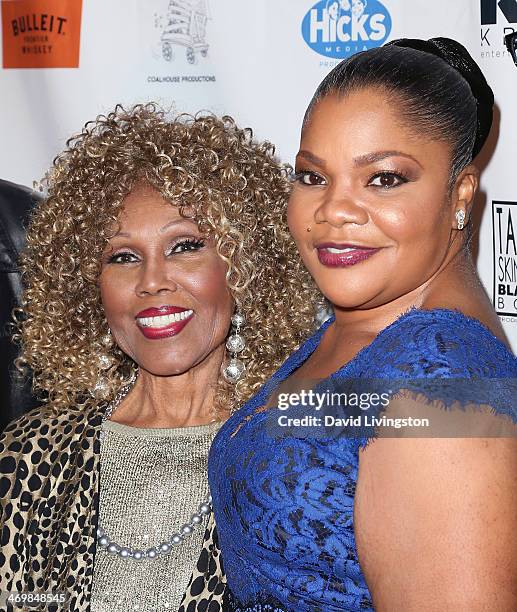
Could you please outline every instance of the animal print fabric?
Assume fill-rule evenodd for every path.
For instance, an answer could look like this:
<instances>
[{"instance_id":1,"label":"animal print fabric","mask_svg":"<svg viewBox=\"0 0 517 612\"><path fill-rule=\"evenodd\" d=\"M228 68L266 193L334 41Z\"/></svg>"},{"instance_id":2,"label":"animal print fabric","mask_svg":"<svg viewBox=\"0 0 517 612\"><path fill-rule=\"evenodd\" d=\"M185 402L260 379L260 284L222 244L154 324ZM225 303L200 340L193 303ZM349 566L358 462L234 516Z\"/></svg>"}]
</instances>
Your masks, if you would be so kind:
<instances>
[{"instance_id":1,"label":"animal print fabric","mask_svg":"<svg viewBox=\"0 0 517 612\"><path fill-rule=\"evenodd\" d=\"M211 514L206 530L201 554L190 580L178 612L225 612L228 607L224 604L226 592L226 581L218 541L218 537L213 514Z\"/></svg>"},{"instance_id":2,"label":"animal print fabric","mask_svg":"<svg viewBox=\"0 0 517 612\"><path fill-rule=\"evenodd\" d=\"M104 407L95 406L81 411L77 410L56 416L44 408L38 408L13 421L0 436L0 592L64 592L68 594L68 610L75 612L89 612L96 544L95 535L98 523L100 451L99 435ZM215 606L222 598L224 579L217 546L212 540L215 534L215 524L211 516L206 532L201 556L190 582L187 594L184 599L188 604L185 610L220 610ZM198 607L194 599L205 590L209 594L211 607ZM41 611L50 609L43 605L30 609Z\"/></svg>"}]
</instances>

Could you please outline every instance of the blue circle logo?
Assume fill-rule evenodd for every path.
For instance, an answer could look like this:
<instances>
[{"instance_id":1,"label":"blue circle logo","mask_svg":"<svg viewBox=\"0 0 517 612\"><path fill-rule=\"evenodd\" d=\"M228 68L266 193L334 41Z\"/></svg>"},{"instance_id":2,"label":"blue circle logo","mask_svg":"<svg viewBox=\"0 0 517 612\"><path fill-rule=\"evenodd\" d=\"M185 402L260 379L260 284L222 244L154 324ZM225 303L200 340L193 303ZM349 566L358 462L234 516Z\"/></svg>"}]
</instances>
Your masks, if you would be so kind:
<instances>
[{"instance_id":1,"label":"blue circle logo","mask_svg":"<svg viewBox=\"0 0 517 612\"><path fill-rule=\"evenodd\" d=\"M321 55L331 58L344 59L358 52L381 46L387 39L391 31L392 23L391 16L383 4L377 0L320 0L306 14L302 22L302 35L309 47Z\"/></svg>"}]
</instances>

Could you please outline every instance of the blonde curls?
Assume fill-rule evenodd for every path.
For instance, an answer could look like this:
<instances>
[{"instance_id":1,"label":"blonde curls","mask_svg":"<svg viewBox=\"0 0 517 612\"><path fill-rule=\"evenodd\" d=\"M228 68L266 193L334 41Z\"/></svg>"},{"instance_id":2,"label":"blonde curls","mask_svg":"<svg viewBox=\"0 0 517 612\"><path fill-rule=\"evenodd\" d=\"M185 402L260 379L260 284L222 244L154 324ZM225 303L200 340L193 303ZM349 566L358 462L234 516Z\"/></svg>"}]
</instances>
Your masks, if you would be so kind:
<instances>
[{"instance_id":1,"label":"blonde curls","mask_svg":"<svg viewBox=\"0 0 517 612\"><path fill-rule=\"evenodd\" d=\"M246 377L233 387L220 380L216 403L227 410L244 402L300 343L312 326L317 295L313 283L300 261L286 226L286 204L289 192L288 170L276 161L272 144L254 142L251 130L240 130L230 117L217 118L211 115L180 115L170 120L153 102L126 110L118 105L113 112L86 124L82 132L69 140L65 151L57 157L47 177L48 197L34 210L28 230L27 247L22 259L24 294L16 337L23 348L17 365L32 369L34 387L55 411L74 410L93 400L90 393L98 378L102 339L107 330L98 284L101 257L124 200L136 182L145 181L158 190L165 199L196 220L201 230L215 237L218 253L228 265L227 282L236 303L246 318L245 335L247 345L242 357L247 367ZM114 365L111 369L112 394L118 390L133 363L117 348L113 351Z\"/></svg>"}]
</instances>

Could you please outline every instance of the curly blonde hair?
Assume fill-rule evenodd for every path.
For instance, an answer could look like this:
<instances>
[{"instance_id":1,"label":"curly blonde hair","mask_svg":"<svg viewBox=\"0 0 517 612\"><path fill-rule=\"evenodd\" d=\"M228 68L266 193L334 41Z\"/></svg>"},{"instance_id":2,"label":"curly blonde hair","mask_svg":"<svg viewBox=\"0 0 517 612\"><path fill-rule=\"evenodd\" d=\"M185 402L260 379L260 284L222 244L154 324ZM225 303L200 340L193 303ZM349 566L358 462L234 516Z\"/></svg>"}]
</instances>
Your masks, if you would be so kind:
<instances>
[{"instance_id":1,"label":"curly blonde hair","mask_svg":"<svg viewBox=\"0 0 517 612\"><path fill-rule=\"evenodd\" d=\"M68 140L66 150L56 158L46 178L48 197L34 210L28 230L27 247L21 261L24 290L16 337L23 348L17 365L33 370L33 387L56 412L70 410L98 400L90 394L99 378L99 362L104 351L102 340L108 330L98 287L102 254L117 222L124 200L137 182L147 182L167 200L196 221L201 232L213 235L219 256L227 263L227 281L231 294L247 322L243 332L247 345L241 356L246 365L246 376L234 386L220 379L216 397L217 407L229 410L247 400L307 335L312 326L319 294L297 255L296 248L286 229L286 204L289 193L288 169L275 161L273 144L254 142L251 129L239 129L230 117L180 115L171 119L154 102L127 110L119 106L111 113L86 124L82 132ZM134 363L116 346L109 353L114 363L107 373L111 398L121 389Z\"/></svg>"}]
</instances>

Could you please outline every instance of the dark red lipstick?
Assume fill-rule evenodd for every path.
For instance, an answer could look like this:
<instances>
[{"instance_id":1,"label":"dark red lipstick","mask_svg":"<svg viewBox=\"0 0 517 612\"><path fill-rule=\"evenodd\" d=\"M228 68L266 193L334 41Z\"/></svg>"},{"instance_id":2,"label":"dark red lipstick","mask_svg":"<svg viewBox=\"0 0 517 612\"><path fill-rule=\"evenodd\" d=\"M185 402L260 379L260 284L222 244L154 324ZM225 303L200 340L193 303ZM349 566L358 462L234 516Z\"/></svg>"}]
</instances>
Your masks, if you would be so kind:
<instances>
[{"instance_id":1,"label":"dark red lipstick","mask_svg":"<svg viewBox=\"0 0 517 612\"><path fill-rule=\"evenodd\" d=\"M194 314L192 310L181 307L165 305L157 308L153 307L140 311L136 316L136 322L139 329L146 338L151 339L158 339L170 337L179 334L192 319Z\"/></svg>"},{"instance_id":2,"label":"dark red lipstick","mask_svg":"<svg viewBox=\"0 0 517 612\"><path fill-rule=\"evenodd\" d=\"M355 265L368 259L380 250L380 248L374 248L357 245L347 244L343 244L327 242L316 245L319 261L324 265L330 267L346 267Z\"/></svg>"}]
</instances>

